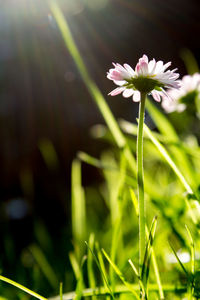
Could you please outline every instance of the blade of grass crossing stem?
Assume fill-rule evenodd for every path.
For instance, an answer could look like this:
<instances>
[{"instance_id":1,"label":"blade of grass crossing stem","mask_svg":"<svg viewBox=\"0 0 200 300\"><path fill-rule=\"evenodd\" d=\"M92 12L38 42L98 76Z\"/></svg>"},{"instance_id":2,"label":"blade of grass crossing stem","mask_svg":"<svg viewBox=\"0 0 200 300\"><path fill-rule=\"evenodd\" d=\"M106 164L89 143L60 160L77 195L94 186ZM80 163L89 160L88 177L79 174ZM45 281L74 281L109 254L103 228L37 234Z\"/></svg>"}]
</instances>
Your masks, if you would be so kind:
<instances>
[{"instance_id":1,"label":"blade of grass crossing stem","mask_svg":"<svg viewBox=\"0 0 200 300\"><path fill-rule=\"evenodd\" d=\"M83 246L81 248L81 245L83 245L85 238L86 230L86 222L85 201L85 196L81 181L82 181L81 168L81 164L80 160L76 159L72 162L72 169L71 173L72 181L71 180L72 188L71 186L72 195L71 199L72 203L72 231L75 244L75 248L78 252L77 255L79 259L80 260L81 260L83 253Z\"/></svg>"},{"instance_id":2,"label":"blade of grass crossing stem","mask_svg":"<svg viewBox=\"0 0 200 300\"><path fill-rule=\"evenodd\" d=\"M87 262L87 267L88 277L89 287L94 288L96 287L95 274L94 275L93 262L93 257L91 252L88 247ZM94 243L95 237L93 233L92 233L89 238L89 243L88 243L91 250L93 251L94 247ZM97 298L94 296L92 296L92 299L94 300Z\"/></svg>"},{"instance_id":3,"label":"blade of grass crossing stem","mask_svg":"<svg viewBox=\"0 0 200 300\"><path fill-rule=\"evenodd\" d=\"M182 149L185 152L191 157L196 158L199 160L200 158L200 152L198 146L191 148L190 145L188 145L181 141L182 140L175 141L167 136L165 136L160 133L154 132L154 136L158 139L158 141L163 143L166 145L172 145ZM132 123L122 119L119 122L120 126L123 130L125 133L135 136L137 135L136 129L137 131L137 125L133 124ZM199 107L200 105L200 99L198 94L198 97L195 98L195 101L198 102ZM149 138L144 132L144 138L148 138L149 140ZM200 106L198 110L200 113Z\"/></svg>"},{"instance_id":4,"label":"blade of grass crossing stem","mask_svg":"<svg viewBox=\"0 0 200 300\"><path fill-rule=\"evenodd\" d=\"M165 159L171 168L172 168L176 175L179 179L183 186L185 188L188 195L185 199L186 203L190 213L191 218L195 224L198 224L198 220L195 214L194 214L188 199L188 197L192 200L194 200L194 204L195 204L198 211L199 213L200 209L200 208L197 198L192 189L183 175L178 168L174 162L171 158L167 151L162 145L155 137L148 127L145 124L144 126L144 130L147 134L153 143L157 148L161 154Z\"/></svg>"},{"instance_id":5,"label":"blade of grass crossing stem","mask_svg":"<svg viewBox=\"0 0 200 300\"><path fill-rule=\"evenodd\" d=\"M99 89L91 78L83 61L73 38L69 27L66 19L65 19L63 14L56 1L50 1L49 2L51 11L55 19L60 30L65 43L65 45L74 60L75 63L88 90L99 109L104 118L104 119L112 134L118 147L124 148L124 152L127 159L134 174L136 174L136 162L126 142L126 140L119 127L111 111Z\"/></svg>"},{"instance_id":6,"label":"blade of grass crossing stem","mask_svg":"<svg viewBox=\"0 0 200 300\"><path fill-rule=\"evenodd\" d=\"M148 241L146 246L144 260L142 268L141 276L141 280L143 283L146 294L146 298L147 297L148 291L148 282L150 266L151 257L153 244L155 234L157 223L157 216L155 216L152 222L152 224L150 230Z\"/></svg>"},{"instance_id":7,"label":"blade of grass crossing stem","mask_svg":"<svg viewBox=\"0 0 200 300\"><path fill-rule=\"evenodd\" d=\"M110 287L106 276L103 270L102 268L101 270L101 265L100 265L98 260L94 252L89 246L87 242L84 243L86 244L88 248L91 252L93 256L99 270L106 285L108 289L108 291L110 294L112 299L115 299L113 292Z\"/></svg>"},{"instance_id":8,"label":"blade of grass crossing stem","mask_svg":"<svg viewBox=\"0 0 200 300\"><path fill-rule=\"evenodd\" d=\"M194 289L194 282L195 266L195 256L194 241L192 237L191 233L188 227L186 226L188 225L185 225L189 238L190 244L189 244L191 255L191 274L190 291L190 298L191 300L193 299Z\"/></svg>"},{"instance_id":9,"label":"blade of grass crossing stem","mask_svg":"<svg viewBox=\"0 0 200 300\"><path fill-rule=\"evenodd\" d=\"M181 141L180 140L174 128L167 118L166 117L153 103L148 100L146 104L147 109L156 124L156 125L161 133L175 143L179 143ZM184 150L174 145L169 146L169 147L175 159L175 160L181 169L182 171L193 186L196 186L196 180L195 175L194 177L195 172L193 172L191 166L191 162L189 161L187 156Z\"/></svg>"},{"instance_id":10,"label":"blade of grass crossing stem","mask_svg":"<svg viewBox=\"0 0 200 300\"><path fill-rule=\"evenodd\" d=\"M49 263L46 258L42 251L38 246L34 245L33 245L29 248L35 260L43 273L53 288L57 289L58 285L59 287L59 282L56 276L54 271Z\"/></svg>"},{"instance_id":11,"label":"blade of grass crossing stem","mask_svg":"<svg viewBox=\"0 0 200 300\"><path fill-rule=\"evenodd\" d=\"M48 299L42 296L31 290L16 282L8 278L1 275L0 276L0 281L6 282L7 283L18 288L19 289L32 296L40 300L48 300Z\"/></svg>"},{"instance_id":12,"label":"blade of grass crossing stem","mask_svg":"<svg viewBox=\"0 0 200 300\"><path fill-rule=\"evenodd\" d=\"M113 261L112 263L112 261L108 255L103 248L102 251L104 255L113 268L116 273L123 283L136 298L137 299L139 300L139 297L137 293L130 283L126 281L123 274L122 273L119 269Z\"/></svg>"},{"instance_id":13,"label":"blade of grass crossing stem","mask_svg":"<svg viewBox=\"0 0 200 300\"><path fill-rule=\"evenodd\" d=\"M145 295L145 290L142 280L141 281L140 276L137 270L137 269L131 260L130 258L128 261L130 265L138 279L140 284L140 286L142 290L142 294Z\"/></svg>"},{"instance_id":14,"label":"blade of grass crossing stem","mask_svg":"<svg viewBox=\"0 0 200 300\"><path fill-rule=\"evenodd\" d=\"M154 249L152 246L152 262L155 275L157 284L158 286L159 295L161 300L165 299L164 298L164 294L159 271L155 254ZM135 194L133 189L130 188L129 190L131 197L132 202L136 213L136 216L139 217L138 202ZM147 225L145 227L146 239L148 240L149 235L149 231ZM133 266L131 265L133 269L134 270ZM139 274L138 275L139 277Z\"/></svg>"}]
</instances>

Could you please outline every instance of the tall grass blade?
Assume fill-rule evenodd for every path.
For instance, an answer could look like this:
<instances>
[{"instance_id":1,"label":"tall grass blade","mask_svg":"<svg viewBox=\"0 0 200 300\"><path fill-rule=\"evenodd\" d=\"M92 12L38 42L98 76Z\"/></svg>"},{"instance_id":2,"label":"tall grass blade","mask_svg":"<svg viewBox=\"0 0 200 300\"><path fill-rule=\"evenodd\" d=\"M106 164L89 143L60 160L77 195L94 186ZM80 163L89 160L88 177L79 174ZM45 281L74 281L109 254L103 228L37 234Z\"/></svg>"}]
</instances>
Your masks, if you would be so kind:
<instances>
[{"instance_id":1,"label":"tall grass blade","mask_svg":"<svg viewBox=\"0 0 200 300\"><path fill-rule=\"evenodd\" d=\"M96 283L94 271L93 266L93 257L91 252L88 247L87 263L87 267L88 277L89 287L94 288L96 287ZM91 250L93 251L94 247L94 243L95 237L93 233L92 233L89 238L89 242L88 244ZM94 300L97 298L93 296L92 299Z\"/></svg>"},{"instance_id":2,"label":"tall grass blade","mask_svg":"<svg viewBox=\"0 0 200 300\"><path fill-rule=\"evenodd\" d=\"M31 290L16 282L8 278L1 275L0 276L0 280L10 284L10 285L14 286L28 294L40 300L48 300L48 299L42 296Z\"/></svg>"},{"instance_id":3,"label":"tall grass blade","mask_svg":"<svg viewBox=\"0 0 200 300\"><path fill-rule=\"evenodd\" d=\"M46 258L41 249L36 245L31 245L29 249L42 272L45 276L53 288L55 289L59 286L59 282L56 276L54 271L49 263Z\"/></svg>"},{"instance_id":4,"label":"tall grass blade","mask_svg":"<svg viewBox=\"0 0 200 300\"><path fill-rule=\"evenodd\" d=\"M124 152L127 159L133 172L136 173L136 162L126 142L126 140L121 131L113 115L104 98L102 94L90 76L80 54L72 35L66 19L65 19L63 14L56 1L49 0L49 2L52 13L57 23L62 35L66 47L70 53L73 59L88 90L99 109L104 118L106 123L110 130L115 140L115 141L119 148L124 148Z\"/></svg>"},{"instance_id":5,"label":"tall grass blade","mask_svg":"<svg viewBox=\"0 0 200 300\"><path fill-rule=\"evenodd\" d=\"M82 183L81 164L80 160L76 159L72 162L71 181L71 190L72 196L71 194L72 210L72 231L75 244L75 249L76 249L78 253L77 253L79 260L80 261L83 254L83 247L80 246L83 245L85 239L86 233L86 220L85 201L85 197L84 190L82 186Z\"/></svg>"}]
</instances>

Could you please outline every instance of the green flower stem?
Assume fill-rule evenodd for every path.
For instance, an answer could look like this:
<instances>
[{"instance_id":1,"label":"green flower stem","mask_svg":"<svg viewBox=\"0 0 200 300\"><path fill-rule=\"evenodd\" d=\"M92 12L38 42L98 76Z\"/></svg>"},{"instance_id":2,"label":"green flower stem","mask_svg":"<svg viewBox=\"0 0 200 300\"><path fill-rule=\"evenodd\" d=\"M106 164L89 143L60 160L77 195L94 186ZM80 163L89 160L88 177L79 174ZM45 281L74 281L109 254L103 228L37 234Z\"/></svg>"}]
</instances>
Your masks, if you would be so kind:
<instances>
[{"instance_id":1,"label":"green flower stem","mask_svg":"<svg viewBox=\"0 0 200 300\"><path fill-rule=\"evenodd\" d=\"M139 109L139 121L138 125L137 142L137 174L138 192L139 214L139 261L140 277L141 275L142 267L144 258L145 248L146 245L145 240L145 228L146 220L145 211L144 194L144 190L143 169L143 127L144 121L145 107L146 93L141 93L141 99Z\"/></svg>"}]
</instances>

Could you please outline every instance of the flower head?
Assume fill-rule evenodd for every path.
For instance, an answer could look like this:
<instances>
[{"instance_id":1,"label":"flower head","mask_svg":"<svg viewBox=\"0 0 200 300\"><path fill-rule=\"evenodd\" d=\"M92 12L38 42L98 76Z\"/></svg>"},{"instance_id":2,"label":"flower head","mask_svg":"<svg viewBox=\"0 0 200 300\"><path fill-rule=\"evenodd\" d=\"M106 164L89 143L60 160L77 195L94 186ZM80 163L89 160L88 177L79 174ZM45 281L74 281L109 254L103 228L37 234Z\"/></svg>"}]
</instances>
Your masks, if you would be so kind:
<instances>
[{"instance_id":1,"label":"flower head","mask_svg":"<svg viewBox=\"0 0 200 300\"><path fill-rule=\"evenodd\" d=\"M165 64L161 61L156 62L153 58L150 62L147 56L143 55L139 60L134 70L127 64L121 65L117 63L113 63L114 68L110 69L107 74L107 78L113 81L118 87L109 93L112 97L121 93L126 98L132 96L134 102L140 101L140 93L151 94L156 101L160 102L163 95L166 94L164 88L179 88L179 83L177 80L180 74L175 73L176 69L165 71L171 65L171 61Z\"/></svg>"},{"instance_id":2,"label":"flower head","mask_svg":"<svg viewBox=\"0 0 200 300\"><path fill-rule=\"evenodd\" d=\"M184 111L186 109L186 105L191 103L195 98L196 96L200 95L200 74L196 73L193 75L188 75L184 76L180 82L181 86L179 90L168 90L167 93L169 97L163 96L162 106L167 113L170 113L175 111L180 112Z\"/></svg>"}]
</instances>

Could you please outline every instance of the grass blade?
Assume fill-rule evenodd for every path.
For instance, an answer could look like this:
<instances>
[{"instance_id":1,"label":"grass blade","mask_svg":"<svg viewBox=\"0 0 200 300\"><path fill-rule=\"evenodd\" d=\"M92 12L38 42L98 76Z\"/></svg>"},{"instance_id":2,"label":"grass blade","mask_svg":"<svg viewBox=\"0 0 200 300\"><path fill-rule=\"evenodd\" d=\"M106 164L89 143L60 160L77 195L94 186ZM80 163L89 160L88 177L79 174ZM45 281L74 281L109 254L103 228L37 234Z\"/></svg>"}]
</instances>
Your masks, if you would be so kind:
<instances>
[{"instance_id":1,"label":"grass blade","mask_svg":"<svg viewBox=\"0 0 200 300\"><path fill-rule=\"evenodd\" d=\"M95 246L97 253L97 255L100 267L101 271L102 269L102 273L103 273L106 280L107 281L103 280L104 288L108 289L107 288L106 282L108 282L108 279L106 274L106 270L104 262L101 251L100 251L98 243L96 241ZM111 298L108 296L106 296L106 300L108 300Z\"/></svg>"},{"instance_id":2,"label":"grass blade","mask_svg":"<svg viewBox=\"0 0 200 300\"><path fill-rule=\"evenodd\" d=\"M72 166L71 177L72 178L71 183L72 187L71 188L72 194L71 198L72 204L72 231L76 249L78 252L77 254L80 261L83 254L82 247L79 246L84 243L86 232L86 220L85 203L85 199L84 190L82 186L81 179L81 162L77 159L76 159L72 162Z\"/></svg>"},{"instance_id":3,"label":"grass blade","mask_svg":"<svg viewBox=\"0 0 200 300\"><path fill-rule=\"evenodd\" d=\"M94 288L96 287L95 274L94 275L93 265L92 254L90 250L89 249L88 247L87 264L88 277L89 287ZM92 251L93 251L94 245L94 241L95 237L94 234L91 234L89 238L89 246ZM94 300L97 298L93 296L92 299Z\"/></svg>"},{"instance_id":4,"label":"grass blade","mask_svg":"<svg viewBox=\"0 0 200 300\"><path fill-rule=\"evenodd\" d=\"M118 276L124 284L129 290L136 298L137 299L139 300L139 297L137 293L130 283L125 280L124 276L121 271L120 271L116 265L117 264L114 264L108 255L103 248L102 251L104 255L110 264L111 265Z\"/></svg>"},{"instance_id":5,"label":"grass blade","mask_svg":"<svg viewBox=\"0 0 200 300\"><path fill-rule=\"evenodd\" d=\"M195 266L195 256L194 241L192 237L191 233L188 227L186 226L188 225L185 225L189 238L190 242L190 246L189 244L191 255L191 274L190 291L190 295L191 297L189 298L193 299L192 296L194 293L194 282Z\"/></svg>"},{"instance_id":6,"label":"grass blade","mask_svg":"<svg viewBox=\"0 0 200 300\"><path fill-rule=\"evenodd\" d=\"M0 280L10 284L11 285L12 285L23 291L28 294L40 300L48 300L48 299L42 296L31 290L16 282L8 278L1 275L0 276Z\"/></svg>"},{"instance_id":7,"label":"grass blade","mask_svg":"<svg viewBox=\"0 0 200 300\"><path fill-rule=\"evenodd\" d=\"M36 245L33 245L29 248L35 260L43 273L53 288L57 289L58 285L59 287L59 282L56 276L54 271L49 263L46 258L41 249Z\"/></svg>"},{"instance_id":8,"label":"grass blade","mask_svg":"<svg viewBox=\"0 0 200 300\"><path fill-rule=\"evenodd\" d=\"M70 252L69 254L69 258L75 275L77 282L75 293L74 299L76 300L80 300L82 296L82 293L85 287L83 278L82 271L81 269L86 259L86 257L83 257L81 264L81 266L79 266L79 264L76 258L74 253Z\"/></svg>"},{"instance_id":9,"label":"grass blade","mask_svg":"<svg viewBox=\"0 0 200 300\"><path fill-rule=\"evenodd\" d=\"M99 268L99 270L105 283L112 298L115 299L114 295L110 287L106 276L103 270L102 268L101 270L101 265L100 265L98 260L96 256L92 250L89 246L87 242L85 242L88 248L91 252L94 258L98 268Z\"/></svg>"},{"instance_id":10,"label":"grass blade","mask_svg":"<svg viewBox=\"0 0 200 300\"><path fill-rule=\"evenodd\" d=\"M112 134L118 147L124 149L124 153L134 174L136 174L136 162L127 144L126 140L119 127L113 115L102 94L90 76L84 63L82 59L78 49L73 38L69 27L67 21L64 16L56 1L49 0L49 2L52 13L57 23L60 30L66 47L70 53L85 84L88 90L99 109L104 118L104 119Z\"/></svg>"},{"instance_id":11,"label":"grass blade","mask_svg":"<svg viewBox=\"0 0 200 300\"><path fill-rule=\"evenodd\" d=\"M60 300L63 300L63 284L61 281L60 286L59 292L60 296Z\"/></svg>"},{"instance_id":12,"label":"grass blade","mask_svg":"<svg viewBox=\"0 0 200 300\"><path fill-rule=\"evenodd\" d=\"M189 275L183 264L179 258L175 250L171 244L170 245L170 246L174 254L182 269L185 274L186 274L187 278L189 278Z\"/></svg>"}]
</instances>

